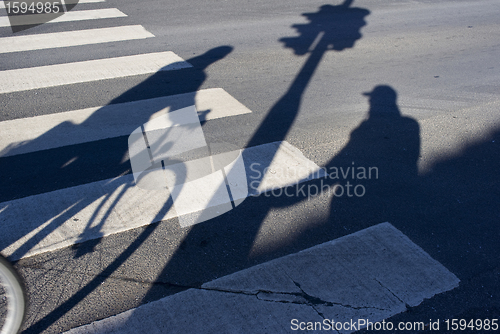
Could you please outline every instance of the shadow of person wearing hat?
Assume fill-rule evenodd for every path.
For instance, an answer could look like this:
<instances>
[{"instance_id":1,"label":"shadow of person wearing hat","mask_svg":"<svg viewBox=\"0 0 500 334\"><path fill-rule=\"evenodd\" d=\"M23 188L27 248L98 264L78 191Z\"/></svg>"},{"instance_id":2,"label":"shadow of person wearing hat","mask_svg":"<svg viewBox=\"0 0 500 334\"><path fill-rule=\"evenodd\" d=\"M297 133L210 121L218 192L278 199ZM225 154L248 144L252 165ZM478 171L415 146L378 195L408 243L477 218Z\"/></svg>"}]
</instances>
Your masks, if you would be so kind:
<instances>
[{"instance_id":1,"label":"shadow of person wearing hat","mask_svg":"<svg viewBox=\"0 0 500 334\"><path fill-rule=\"evenodd\" d=\"M283 250L289 246L290 252L297 251L293 245L301 245L302 249L322 243L385 221L393 222L406 216L415 214L415 198L425 199L422 194L426 194L419 181L417 164L420 152L420 127L415 119L401 114L397 104L397 92L389 85L378 85L370 92L362 93L369 98L369 106L367 117L351 133L348 143L322 168L328 176L310 181L303 189L311 189L311 197L315 197L314 193L328 196L331 214L320 224L311 225L286 246L282 245ZM274 200L273 205L277 207L290 206L309 199L309 195ZM312 178L318 174L311 174Z\"/></svg>"},{"instance_id":2,"label":"shadow of person wearing hat","mask_svg":"<svg viewBox=\"0 0 500 334\"><path fill-rule=\"evenodd\" d=\"M329 176L329 184L333 187L341 185L332 196L330 222L345 222L353 217L364 217L367 223L391 219L395 206L407 205L412 203L405 203L409 190L413 190L418 174L418 160L420 152L420 131L418 122L412 118L402 115L397 105L397 92L388 85L378 85L370 92L363 93L369 100L368 117L355 129L351 132L349 142L326 166ZM350 167L350 172L345 174L340 173L334 174L343 168L344 172ZM348 181L351 186L349 195L346 187Z\"/></svg>"}]
</instances>

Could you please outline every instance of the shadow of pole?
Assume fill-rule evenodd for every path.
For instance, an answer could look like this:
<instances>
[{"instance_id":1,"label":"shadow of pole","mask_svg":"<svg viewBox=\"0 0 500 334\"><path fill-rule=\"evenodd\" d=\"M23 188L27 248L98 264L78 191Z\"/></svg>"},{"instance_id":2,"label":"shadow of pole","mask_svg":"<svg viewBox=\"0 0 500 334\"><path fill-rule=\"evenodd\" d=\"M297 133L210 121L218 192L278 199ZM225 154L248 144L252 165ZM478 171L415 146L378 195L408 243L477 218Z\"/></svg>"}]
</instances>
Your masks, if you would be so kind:
<instances>
[{"instance_id":1,"label":"shadow of pole","mask_svg":"<svg viewBox=\"0 0 500 334\"><path fill-rule=\"evenodd\" d=\"M232 273L255 264L248 258L261 225L269 212L274 207L292 205L293 201L276 202L262 196L258 198L246 199L237 209L198 225L194 225L157 278L157 283L167 286L189 286L196 287L212 279ZM293 49L296 55L308 55L307 59L287 91L270 110L248 142L247 147L284 140L291 128L299 112L302 97L324 55L328 50L341 51L353 47L356 41L361 38L360 30L366 23L364 19L370 12L365 9L350 7L352 1L348 0L337 6L327 5L321 6L318 12L302 14L311 22L307 24L294 26L299 33L298 37L280 39L286 46ZM154 287L143 299L143 302L157 299L166 295Z\"/></svg>"},{"instance_id":2,"label":"shadow of pole","mask_svg":"<svg viewBox=\"0 0 500 334\"><path fill-rule=\"evenodd\" d=\"M309 54L308 58L290 86L288 90L270 110L246 145L250 147L271 142L284 140L299 112L302 97L308 85L319 65L326 51L330 50L341 51L353 47L356 41L362 37L360 30L366 23L364 19L370 12L365 9L348 7L353 1L347 0L339 6L325 5L321 6L318 12L302 14L311 22L304 24L292 26L300 33L298 37L284 38L280 40L287 48L291 48L295 54L300 56Z\"/></svg>"}]
</instances>

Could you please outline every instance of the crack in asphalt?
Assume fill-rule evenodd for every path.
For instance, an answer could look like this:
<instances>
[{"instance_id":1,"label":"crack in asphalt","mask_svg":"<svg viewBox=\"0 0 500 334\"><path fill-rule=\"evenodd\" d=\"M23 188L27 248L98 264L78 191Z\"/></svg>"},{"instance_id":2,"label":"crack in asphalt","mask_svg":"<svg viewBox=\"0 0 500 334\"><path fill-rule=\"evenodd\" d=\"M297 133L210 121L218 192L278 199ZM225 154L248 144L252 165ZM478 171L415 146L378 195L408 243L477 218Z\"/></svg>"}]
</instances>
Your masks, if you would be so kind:
<instances>
[{"instance_id":1,"label":"crack in asphalt","mask_svg":"<svg viewBox=\"0 0 500 334\"><path fill-rule=\"evenodd\" d=\"M405 302L401 299L387 287L383 285L380 281L375 278L373 278L379 285L390 293L399 301L403 304L404 304L407 309L411 307Z\"/></svg>"},{"instance_id":2,"label":"crack in asphalt","mask_svg":"<svg viewBox=\"0 0 500 334\"><path fill-rule=\"evenodd\" d=\"M300 292L278 292L259 289L255 291L229 290L218 288L199 287L195 289L243 295L254 296L259 300L268 302L285 303L299 304L312 306L320 316L324 318L323 314L314 308L316 306L339 306L356 310L365 309L371 309L383 311L387 311L388 310L376 307L364 306L354 306L337 302L325 301L318 297L312 296L307 293L301 288L300 284L292 280L293 283L299 288Z\"/></svg>"}]
</instances>

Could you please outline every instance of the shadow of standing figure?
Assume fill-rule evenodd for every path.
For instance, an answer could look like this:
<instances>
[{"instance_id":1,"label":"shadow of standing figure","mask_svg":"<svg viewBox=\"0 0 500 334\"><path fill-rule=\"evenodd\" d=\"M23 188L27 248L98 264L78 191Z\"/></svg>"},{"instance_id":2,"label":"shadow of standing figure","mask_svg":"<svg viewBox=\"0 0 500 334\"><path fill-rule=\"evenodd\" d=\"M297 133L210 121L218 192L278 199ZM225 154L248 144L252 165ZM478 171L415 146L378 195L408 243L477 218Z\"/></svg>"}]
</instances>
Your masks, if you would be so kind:
<instances>
[{"instance_id":1,"label":"shadow of standing figure","mask_svg":"<svg viewBox=\"0 0 500 334\"><path fill-rule=\"evenodd\" d=\"M418 122L410 117L402 116L397 105L397 92L388 85L378 85L372 91L362 94L369 97L369 105L368 118L351 132L349 143L326 165L330 180L337 181L340 186L336 191L336 197L332 201L331 218L335 220L348 220L355 215L373 222L390 219L394 215L393 210L394 206L409 205L401 203L409 192L414 186L418 177L418 160L420 152L420 131ZM349 217L342 217L338 212L349 211ZM352 169L344 175L338 172L342 167L345 173L348 167ZM351 183L350 196L347 192L346 186L347 182Z\"/></svg>"},{"instance_id":2,"label":"shadow of standing figure","mask_svg":"<svg viewBox=\"0 0 500 334\"><path fill-rule=\"evenodd\" d=\"M98 237L103 235L101 231L113 209L119 202L127 190L135 185L128 183L120 185L123 179L116 176L128 174L130 167L128 156L127 138L122 133L131 133L137 126L146 122L155 114L163 110L176 110L195 104L195 95L207 78L206 69L214 63L223 59L234 49L230 46L218 46L200 55L187 60L193 67L170 71L160 70L114 99L107 105L97 110L80 123L64 121L32 140L15 144L7 150L10 156L3 157L0 166L0 174L9 176L0 179L0 202L108 179L114 179L111 183L115 190L123 186L120 191L106 193L91 218L86 224L85 229L73 247L77 250L77 257L93 250L100 241ZM56 230L61 224L99 199L92 196L78 195L68 203L67 209L55 218L50 211L31 218L41 225L50 220L50 222L32 234L26 242L12 254L11 258L20 258L27 254L36 240L42 240ZM141 108L129 113L127 117L135 120L135 124L129 120L123 121L123 103L168 96L182 94L183 98L160 100L142 104ZM0 245L4 247L24 237L29 231L17 229L1 240ZM103 129L104 135L96 140L89 129ZM199 110L202 119L211 110ZM89 239L88 235L92 235L92 240L86 243L84 248L81 243ZM81 143L78 138L85 138L89 142ZM10 213L8 207L1 215ZM63 139L66 146L58 146ZM41 146L51 148L40 151ZM108 124L103 124L103 119L107 120ZM37 161L36 167L32 162ZM68 133L72 134L66 139Z\"/></svg>"},{"instance_id":3,"label":"shadow of standing figure","mask_svg":"<svg viewBox=\"0 0 500 334\"><path fill-rule=\"evenodd\" d=\"M92 239L83 243L83 234L91 231L95 234L99 233L108 216L120 199L125 190L134 186L133 182L120 183L123 179L116 176L126 172L130 167L129 159L122 159L128 154L127 145L127 135L119 137L99 140L92 143L96 149L88 149L88 143L59 147L34 154L45 159L29 160L32 154L20 154L6 158L11 160L5 165L11 168L33 168L32 160L44 168L40 172L53 174L53 178L61 184L68 185L79 171L87 171L88 177L95 177L97 181L112 177L119 194L109 193L102 197L103 202L111 202L103 216L94 214L80 237L82 242L75 246L74 257L80 257L94 252L97 245L101 243L103 239ZM106 113L107 107L123 103L168 96L176 94L188 94L182 98L172 100L168 103L150 103L134 116L137 121L130 130L148 121L152 115L165 109L174 110L195 104L195 95L207 78L206 69L211 65L223 59L234 49L230 46L220 46L209 50L203 54L187 60L193 67L174 71L159 71L113 100L109 106L102 107L80 124L74 124L70 122L63 123L26 144L36 147L37 143L56 138L62 127L67 132L83 131L99 122L101 114ZM113 255L98 274L84 284L83 281L75 293L56 303L57 307L46 314L32 320L23 333L41 333L56 323L102 286L106 282L141 248L158 228L159 224L152 224L161 220L172 205L172 200L167 200L150 221L151 225L138 230L138 233L118 255ZM51 233L69 218L81 211L99 198L82 195L56 218L49 217L44 220L51 222L29 235L32 240L42 239ZM21 258L30 250L31 244L29 239L22 247L17 249L12 257ZM97 173L95 168L87 168L94 161L107 161L106 168ZM79 158L61 173L61 164L75 156ZM20 228L16 235L9 236L17 240L24 236L25 231ZM82 178L75 180L83 184L94 181ZM211 110L199 110L202 119ZM72 263L65 263L61 266L65 271L69 271L68 266ZM17 173L21 175L32 175L40 177L33 173ZM103 145L111 143L116 142L116 146ZM99 205L96 212L102 209ZM109 255L105 249L105 256Z\"/></svg>"}]
</instances>

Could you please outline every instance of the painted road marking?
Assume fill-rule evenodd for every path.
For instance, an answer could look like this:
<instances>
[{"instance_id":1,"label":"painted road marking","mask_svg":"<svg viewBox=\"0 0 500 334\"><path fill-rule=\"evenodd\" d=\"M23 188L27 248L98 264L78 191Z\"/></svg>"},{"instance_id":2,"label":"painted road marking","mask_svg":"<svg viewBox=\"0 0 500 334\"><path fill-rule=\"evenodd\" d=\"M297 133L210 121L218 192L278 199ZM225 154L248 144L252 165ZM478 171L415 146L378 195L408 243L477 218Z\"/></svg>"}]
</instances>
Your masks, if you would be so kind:
<instances>
[{"instance_id":1,"label":"painted road marking","mask_svg":"<svg viewBox=\"0 0 500 334\"><path fill-rule=\"evenodd\" d=\"M405 311L407 306L415 307L424 300L457 287L460 280L402 233L389 223L382 223L326 243L240 271L204 284L199 288L187 290L141 306L102 320L70 330L68 334L85 334L135 332L161 332L165 327L174 332L182 332L188 323L190 332L216 333L245 332L250 328L257 333L285 333L297 331L299 322L309 322L329 325L324 319L332 320L343 327L337 327L340 333L351 333L366 327L366 320L375 323ZM316 330L335 331L325 327ZM216 325L206 327L217 319ZM316 302L312 308L311 301L313 297Z\"/></svg>"},{"instance_id":2,"label":"painted road marking","mask_svg":"<svg viewBox=\"0 0 500 334\"><path fill-rule=\"evenodd\" d=\"M23 15L21 20L17 22L20 25L26 25L48 23L67 22L72 21L91 20L98 19L111 18L126 17L127 15L115 8L108 8L104 9L83 10L75 11L71 11L64 13L64 15L51 19L55 14L43 14ZM0 27L11 27L11 22L7 16L0 16Z\"/></svg>"},{"instance_id":3,"label":"painted road marking","mask_svg":"<svg viewBox=\"0 0 500 334\"><path fill-rule=\"evenodd\" d=\"M110 105L26 118L0 122L0 157L9 156L110 138L129 135L137 126L171 111L180 109L194 104L199 112L200 121L212 120L225 117L252 113L250 110L221 88L213 88L195 92Z\"/></svg>"},{"instance_id":4,"label":"painted road marking","mask_svg":"<svg viewBox=\"0 0 500 334\"><path fill-rule=\"evenodd\" d=\"M227 151L223 153L215 154L210 153L218 151L216 146L213 151L207 144L195 106L191 105L187 107L170 112L161 117L157 117L136 128L128 138L128 147L129 157L136 186L146 190L169 189L175 210L178 215L179 224L183 227L191 226L221 215L240 204L248 194L246 172L241 150ZM189 213L189 219L183 218ZM193 216L194 211L199 214ZM240 197L234 198L237 193Z\"/></svg>"},{"instance_id":5,"label":"painted road marking","mask_svg":"<svg viewBox=\"0 0 500 334\"><path fill-rule=\"evenodd\" d=\"M106 28L59 32L54 33L6 37L0 38L0 53L4 53L56 48L93 44L150 38L155 36L140 25L135 25L131 26L125 26Z\"/></svg>"},{"instance_id":6,"label":"painted road marking","mask_svg":"<svg viewBox=\"0 0 500 334\"><path fill-rule=\"evenodd\" d=\"M191 67L192 66L174 53L167 50L167 52L162 52L120 57L69 63L1 71L0 74L0 81L2 84L0 87L0 93L7 93L63 85L87 82L131 76L136 75L154 73L158 71L174 70Z\"/></svg>"},{"instance_id":7,"label":"painted road marking","mask_svg":"<svg viewBox=\"0 0 500 334\"><path fill-rule=\"evenodd\" d=\"M169 190L146 190L136 186L132 174L119 177L58 190L11 201L0 203L0 243L0 250L3 255L16 259L69 246L75 243L93 239L150 224L157 221L177 217L178 213L169 203ZM273 170L281 170L295 166L303 166L300 173L293 173L285 180L276 180L266 185L275 188L281 185L307 181L310 175L322 175L315 172L320 169L316 164L309 160L296 148L286 142L277 142L244 149L242 154L247 174L254 176L249 168L254 163L271 174ZM184 222L198 219L199 211L185 212ZM249 189L243 193L248 196L256 192Z\"/></svg>"}]
</instances>

